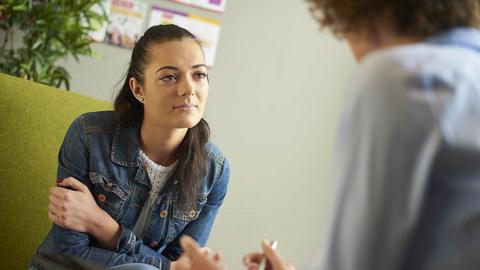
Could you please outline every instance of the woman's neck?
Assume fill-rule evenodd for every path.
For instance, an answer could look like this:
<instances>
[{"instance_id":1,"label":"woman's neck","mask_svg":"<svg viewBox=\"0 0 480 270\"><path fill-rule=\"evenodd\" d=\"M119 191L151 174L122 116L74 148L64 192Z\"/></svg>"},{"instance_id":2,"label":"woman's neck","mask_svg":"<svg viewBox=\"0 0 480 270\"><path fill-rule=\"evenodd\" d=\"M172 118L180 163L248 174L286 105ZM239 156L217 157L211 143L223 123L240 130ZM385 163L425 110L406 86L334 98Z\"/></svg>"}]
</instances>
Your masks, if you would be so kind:
<instances>
[{"instance_id":1,"label":"woman's neck","mask_svg":"<svg viewBox=\"0 0 480 270\"><path fill-rule=\"evenodd\" d=\"M140 143L142 150L151 160L160 165L165 166L169 166L176 161L175 152L183 140L188 130L187 128L180 129L178 128L168 128L156 126L148 123L144 121L141 126L140 133L141 140Z\"/></svg>"}]
</instances>

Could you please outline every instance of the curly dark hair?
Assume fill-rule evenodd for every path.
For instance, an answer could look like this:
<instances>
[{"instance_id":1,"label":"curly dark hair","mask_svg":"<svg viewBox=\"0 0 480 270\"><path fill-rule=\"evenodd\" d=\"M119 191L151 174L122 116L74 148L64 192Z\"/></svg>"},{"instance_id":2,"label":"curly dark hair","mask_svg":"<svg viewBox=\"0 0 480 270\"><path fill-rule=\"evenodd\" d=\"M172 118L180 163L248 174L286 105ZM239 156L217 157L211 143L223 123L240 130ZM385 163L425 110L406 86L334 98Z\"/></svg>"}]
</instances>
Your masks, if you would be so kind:
<instances>
[{"instance_id":1,"label":"curly dark hair","mask_svg":"<svg viewBox=\"0 0 480 270\"><path fill-rule=\"evenodd\" d=\"M307 0L310 5L310 10L321 26L329 28L336 34L361 31L368 31L373 30L379 19L387 19L396 34L407 36L424 37L439 33L453 27L461 26L478 27L480 20L480 0L364 0Z\"/></svg>"}]
</instances>

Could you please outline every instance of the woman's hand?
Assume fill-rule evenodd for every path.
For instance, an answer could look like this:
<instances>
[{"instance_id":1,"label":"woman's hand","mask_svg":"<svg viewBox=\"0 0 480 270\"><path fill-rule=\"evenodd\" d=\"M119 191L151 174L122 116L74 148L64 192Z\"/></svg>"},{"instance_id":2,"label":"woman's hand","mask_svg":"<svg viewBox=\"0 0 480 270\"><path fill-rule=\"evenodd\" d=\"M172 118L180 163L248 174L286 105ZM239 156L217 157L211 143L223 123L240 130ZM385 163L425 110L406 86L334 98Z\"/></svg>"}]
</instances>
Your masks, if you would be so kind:
<instances>
[{"instance_id":1,"label":"woman's hand","mask_svg":"<svg viewBox=\"0 0 480 270\"><path fill-rule=\"evenodd\" d=\"M116 243L121 231L119 224L114 220L104 211L98 206L89 189L81 182L72 177L70 177L58 182L59 187L54 187L50 188L49 203L49 211L48 215L50 220L59 226L66 229L90 234L95 237L98 242L103 246L112 249L116 247ZM70 187L71 189L63 188Z\"/></svg>"},{"instance_id":2,"label":"woman's hand","mask_svg":"<svg viewBox=\"0 0 480 270\"><path fill-rule=\"evenodd\" d=\"M209 248L203 248L199 247L197 243L189 236L182 236L181 240L180 238L181 245L185 252L179 259L171 264L171 270L224 270L225 268L221 263L221 254L217 253L213 255Z\"/></svg>"},{"instance_id":3,"label":"woman's hand","mask_svg":"<svg viewBox=\"0 0 480 270\"><path fill-rule=\"evenodd\" d=\"M50 187L49 204L49 219L56 224L64 228L80 232L90 233L93 221L100 215L100 211L102 211L96 203L90 191L84 184L72 177L69 177L58 182L59 187ZM63 187L69 187L73 189L67 189Z\"/></svg>"},{"instance_id":4,"label":"woman's hand","mask_svg":"<svg viewBox=\"0 0 480 270\"><path fill-rule=\"evenodd\" d=\"M243 257L243 262L245 266L246 266L248 270L258 270L260 266L261 260L262 262L266 257L267 261L265 269L268 270L295 270L295 268L289 263L284 260L276 250L272 249L271 245L267 241L263 241L262 244L263 253L256 252L248 254Z\"/></svg>"}]
</instances>

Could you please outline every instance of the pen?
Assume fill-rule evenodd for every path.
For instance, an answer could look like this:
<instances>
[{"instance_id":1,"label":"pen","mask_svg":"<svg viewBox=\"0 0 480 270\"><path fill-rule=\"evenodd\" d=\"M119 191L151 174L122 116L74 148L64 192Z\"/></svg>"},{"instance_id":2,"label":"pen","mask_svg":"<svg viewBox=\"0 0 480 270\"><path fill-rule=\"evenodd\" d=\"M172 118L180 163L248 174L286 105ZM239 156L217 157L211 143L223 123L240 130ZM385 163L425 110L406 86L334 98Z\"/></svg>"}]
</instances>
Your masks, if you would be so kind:
<instances>
[{"instance_id":1,"label":"pen","mask_svg":"<svg viewBox=\"0 0 480 270\"><path fill-rule=\"evenodd\" d=\"M267 261L266 257L264 258L260 261L259 268L257 269L261 270L264 269L265 265L266 260ZM271 247L274 251L277 248L278 242L275 240L274 240L270 242Z\"/></svg>"}]
</instances>

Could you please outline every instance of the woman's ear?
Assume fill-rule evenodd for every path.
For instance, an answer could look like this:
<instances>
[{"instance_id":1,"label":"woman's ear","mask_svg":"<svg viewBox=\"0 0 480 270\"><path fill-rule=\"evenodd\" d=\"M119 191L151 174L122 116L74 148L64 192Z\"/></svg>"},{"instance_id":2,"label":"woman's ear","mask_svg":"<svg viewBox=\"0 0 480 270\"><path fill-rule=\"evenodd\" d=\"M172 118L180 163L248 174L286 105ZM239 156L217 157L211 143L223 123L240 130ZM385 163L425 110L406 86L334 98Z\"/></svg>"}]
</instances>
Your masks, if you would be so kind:
<instances>
[{"instance_id":1,"label":"woman's ear","mask_svg":"<svg viewBox=\"0 0 480 270\"><path fill-rule=\"evenodd\" d=\"M142 87L138 81L133 77L132 76L129 80L129 85L133 95L142 103L144 102L144 92Z\"/></svg>"}]
</instances>

